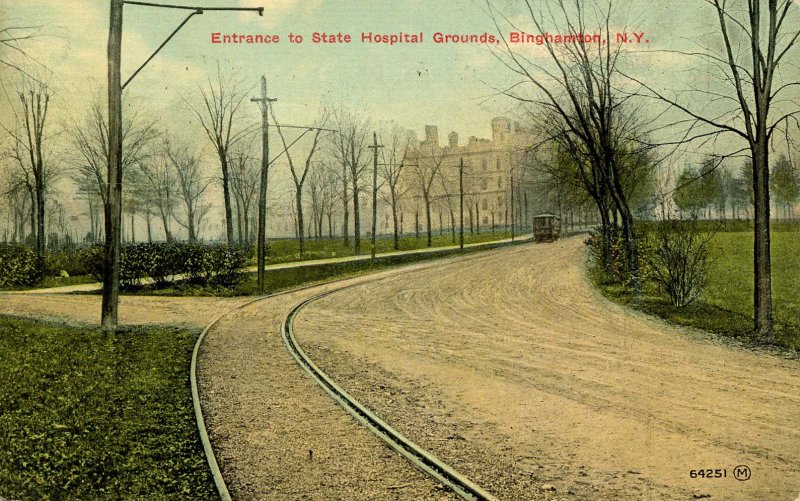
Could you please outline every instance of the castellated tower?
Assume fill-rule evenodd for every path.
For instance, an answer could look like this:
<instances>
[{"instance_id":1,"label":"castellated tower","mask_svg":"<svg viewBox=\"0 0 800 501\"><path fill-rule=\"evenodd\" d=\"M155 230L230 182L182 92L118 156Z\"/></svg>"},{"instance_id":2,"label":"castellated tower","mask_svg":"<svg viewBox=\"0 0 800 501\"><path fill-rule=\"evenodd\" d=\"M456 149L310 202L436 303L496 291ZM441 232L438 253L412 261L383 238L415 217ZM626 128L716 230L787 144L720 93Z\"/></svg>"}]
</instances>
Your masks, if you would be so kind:
<instances>
[{"instance_id":1,"label":"castellated tower","mask_svg":"<svg viewBox=\"0 0 800 501\"><path fill-rule=\"evenodd\" d=\"M449 134L448 138L449 146L452 148L457 148L459 143L458 140L458 133L454 131Z\"/></svg>"},{"instance_id":2,"label":"castellated tower","mask_svg":"<svg viewBox=\"0 0 800 501\"><path fill-rule=\"evenodd\" d=\"M435 125L425 125L425 136L426 136L425 140L427 144L438 148L439 142L439 138L438 127Z\"/></svg>"},{"instance_id":3,"label":"castellated tower","mask_svg":"<svg viewBox=\"0 0 800 501\"><path fill-rule=\"evenodd\" d=\"M511 133L511 122L509 119L502 117L498 117L491 120L492 133L492 141L495 143L503 143L509 140Z\"/></svg>"}]
</instances>

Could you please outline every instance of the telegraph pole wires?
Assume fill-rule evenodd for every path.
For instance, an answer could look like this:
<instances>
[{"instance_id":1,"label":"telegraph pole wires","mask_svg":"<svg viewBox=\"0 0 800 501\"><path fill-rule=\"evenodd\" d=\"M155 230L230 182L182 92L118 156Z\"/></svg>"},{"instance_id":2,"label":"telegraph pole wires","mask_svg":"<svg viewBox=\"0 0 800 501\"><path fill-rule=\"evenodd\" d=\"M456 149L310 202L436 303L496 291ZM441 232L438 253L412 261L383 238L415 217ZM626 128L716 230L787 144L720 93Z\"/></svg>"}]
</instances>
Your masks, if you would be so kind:
<instances>
[{"instance_id":1,"label":"telegraph pole wires","mask_svg":"<svg viewBox=\"0 0 800 501\"><path fill-rule=\"evenodd\" d=\"M251 102L257 102L261 108L262 116L262 157L260 177L260 187L258 205L257 264L257 276L258 290L263 293L265 286L265 264L266 242L266 216L267 196L269 161L269 140L268 136L269 122L269 106L271 102L277 101L277 98L269 98L267 94L267 84L265 76L261 76L261 98L251 98Z\"/></svg>"}]
</instances>

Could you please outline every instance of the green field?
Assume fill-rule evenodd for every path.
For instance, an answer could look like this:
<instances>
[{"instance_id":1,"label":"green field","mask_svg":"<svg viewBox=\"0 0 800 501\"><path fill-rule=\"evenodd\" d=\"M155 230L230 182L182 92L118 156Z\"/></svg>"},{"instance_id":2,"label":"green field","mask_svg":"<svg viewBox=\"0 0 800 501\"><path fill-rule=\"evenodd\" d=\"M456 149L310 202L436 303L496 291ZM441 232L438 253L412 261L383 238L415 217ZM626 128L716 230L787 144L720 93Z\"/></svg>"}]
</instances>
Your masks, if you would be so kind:
<instances>
[{"instance_id":1,"label":"green field","mask_svg":"<svg viewBox=\"0 0 800 501\"><path fill-rule=\"evenodd\" d=\"M111 334L92 328L78 328L0 317L0 496L9 499L214 499L216 495L196 428L188 378L189 361L197 333L169 327L128 328Z\"/></svg>"},{"instance_id":2,"label":"green field","mask_svg":"<svg viewBox=\"0 0 800 501\"><path fill-rule=\"evenodd\" d=\"M332 257L350 256L354 255L353 240L351 236L348 247L344 245L340 236L333 239L307 239L305 243L306 251L304 255L299 255L299 243L297 239L274 239L269 241L268 263L280 263ZM481 233L469 235L469 230L465 231L464 240L466 244L480 243L511 238L511 231L499 230L493 232L489 229L482 228ZM399 250L403 251L410 250L423 249L427 247L427 238L424 232L420 232L420 237L405 235L399 239ZM440 247L457 245L459 236L456 232L456 239L454 243L451 232L447 231L440 236L437 231L432 237L432 247ZM376 240L376 253L394 252L393 238L381 235ZM361 255L369 255L371 248L371 239L367 237L361 239Z\"/></svg>"},{"instance_id":3,"label":"green field","mask_svg":"<svg viewBox=\"0 0 800 501\"><path fill-rule=\"evenodd\" d=\"M741 231L731 232L721 231L716 233L711 242L712 261L707 285L698 301L683 308L673 307L666 298L656 294L652 287L646 287L644 297L636 300L618 285L605 283L594 273L594 281L609 298L679 324L691 326L737 338L750 338L753 327L753 231ZM776 343L780 346L796 350L800 348L800 231L786 227L771 233L772 277Z\"/></svg>"}]
</instances>

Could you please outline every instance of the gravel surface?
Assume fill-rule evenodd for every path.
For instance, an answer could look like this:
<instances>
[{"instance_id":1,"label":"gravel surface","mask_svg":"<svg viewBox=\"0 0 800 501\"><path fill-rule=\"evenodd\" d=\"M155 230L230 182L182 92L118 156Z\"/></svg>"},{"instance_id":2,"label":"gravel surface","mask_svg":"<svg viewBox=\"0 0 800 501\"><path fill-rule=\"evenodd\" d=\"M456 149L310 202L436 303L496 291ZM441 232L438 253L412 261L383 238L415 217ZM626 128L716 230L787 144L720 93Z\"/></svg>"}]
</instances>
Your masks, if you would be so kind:
<instances>
[{"instance_id":1,"label":"gravel surface","mask_svg":"<svg viewBox=\"0 0 800 501\"><path fill-rule=\"evenodd\" d=\"M119 313L119 325L161 324L180 325L192 328L203 328L221 313L247 301L250 298L177 297L122 296L120 300ZM31 317L74 324L100 324L101 295L40 294L26 293L9 293L0 295L0 313Z\"/></svg>"},{"instance_id":2,"label":"gravel surface","mask_svg":"<svg viewBox=\"0 0 800 501\"><path fill-rule=\"evenodd\" d=\"M227 316L209 332L202 347L198 364L200 387L209 434L224 476L234 499L307 500L457 500L457 496L415 468L352 418L312 381L286 350L280 330L283 319L291 308L311 292L297 292L278 296L246 307L235 314ZM314 292L324 290L324 286L313 288ZM363 281L363 277L342 283Z\"/></svg>"},{"instance_id":3,"label":"gravel surface","mask_svg":"<svg viewBox=\"0 0 800 501\"><path fill-rule=\"evenodd\" d=\"M391 424L502 499L533 499L540 496L580 499L795 499L800 491L800 367L796 360L723 347L607 301L594 291L583 271L584 250L579 238L554 243L510 248L343 290L311 304L296 318L295 333L301 345L343 386ZM691 469L726 469L726 479L690 478ZM753 474L747 482L734 480L734 466L747 465Z\"/></svg>"}]
</instances>

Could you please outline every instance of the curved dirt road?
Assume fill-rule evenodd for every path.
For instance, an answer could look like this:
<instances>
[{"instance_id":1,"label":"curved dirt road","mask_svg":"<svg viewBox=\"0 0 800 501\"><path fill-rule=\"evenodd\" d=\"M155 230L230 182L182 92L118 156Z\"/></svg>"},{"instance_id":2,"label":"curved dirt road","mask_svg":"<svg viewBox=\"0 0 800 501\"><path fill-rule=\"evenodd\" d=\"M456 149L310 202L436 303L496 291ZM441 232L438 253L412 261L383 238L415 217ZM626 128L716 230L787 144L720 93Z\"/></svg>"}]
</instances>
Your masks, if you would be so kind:
<instances>
[{"instance_id":1,"label":"curved dirt road","mask_svg":"<svg viewBox=\"0 0 800 501\"><path fill-rule=\"evenodd\" d=\"M476 259L449 262L413 273L399 274L338 292L309 305L295 320L295 335L317 364L400 431L431 450L502 499L529 499L543 496L570 499L731 499L794 500L800 493L800 365L795 361L718 346L645 316L631 312L598 296L582 271L583 247L579 237L551 244L521 246L488 253ZM725 469L726 478L690 478L690 469ZM748 465L752 478L743 482L733 478L737 465Z\"/></svg>"}]
</instances>

